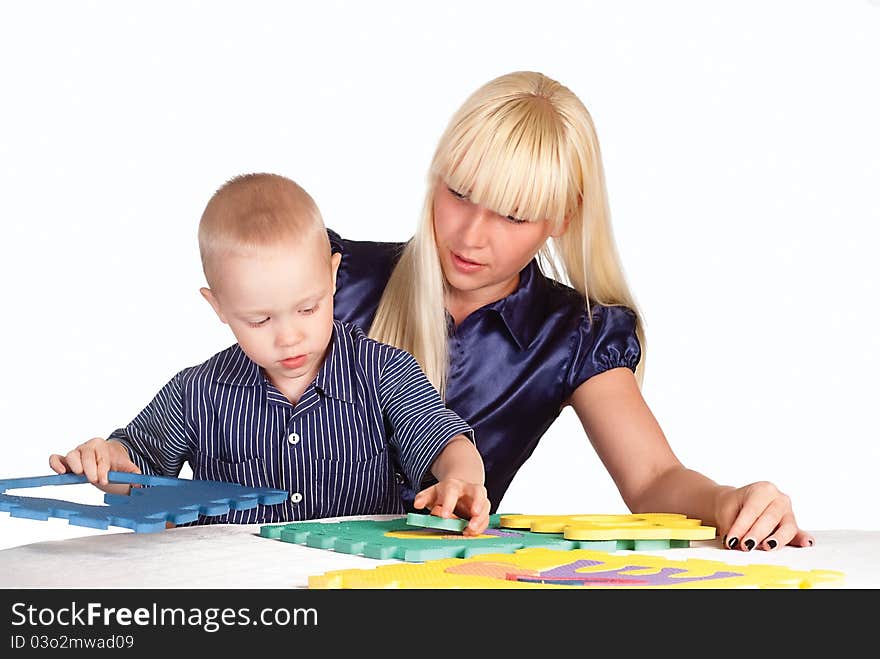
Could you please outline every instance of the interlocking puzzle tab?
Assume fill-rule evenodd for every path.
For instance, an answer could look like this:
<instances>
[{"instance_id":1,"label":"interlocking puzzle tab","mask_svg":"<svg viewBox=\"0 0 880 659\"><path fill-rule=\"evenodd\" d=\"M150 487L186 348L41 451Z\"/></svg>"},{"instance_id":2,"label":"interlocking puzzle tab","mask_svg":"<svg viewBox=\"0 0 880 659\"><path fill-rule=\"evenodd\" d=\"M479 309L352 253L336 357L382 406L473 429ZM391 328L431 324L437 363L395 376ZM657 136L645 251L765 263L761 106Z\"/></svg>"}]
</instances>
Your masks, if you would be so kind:
<instances>
[{"instance_id":1,"label":"interlocking puzzle tab","mask_svg":"<svg viewBox=\"0 0 880 659\"><path fill-rule=\"evenodd\" d=\"M424 520L409 517L384 521L358 520L335 522L300 522L260 527L261 537L380 559L395 559L412 562L419 562L444 558L461 558L493 552L511 553L523 548L538 547L563 550L582 549L613 551L620 549L652 550L688 546L691 539L713 539L716 532L713 527L700 526L700 521L674 514L547 516L498 514L490 516L489 527L480 536L466 536L446 530L414 527L410 522Z\"/></svg>"},{"instance_id":2,"label":"interlocking puzzle tab","mask_svg":"<svg viewBox=\"0 0 880 659\"><path fill-rule=\"evenodd\" d=\"M533 589L562 588L595 589L624 588L628 589L673 588L792 588L837 587L843 584L846 575L840 572L825 570L799 571L775 565L730 565L722 562L694 559L679 561L657 556L636 554L618 555L605 552L578 549L565 551L541 548L525 548L510 554L485 554L465 559L438 559L419 564L384 565L369 569L354 569L335 571L309 577L308 586L313 589L338 589L419 588Z\"/></svg>"},{"instance_id":3,"label":"interlocking puzzle tab","mask_svg":"<svg viewBox=\"0 0 880 659\"><path fill-rule=\"evenodd\" d=\"M204 480L194 480L110 471L108 475L110 483L127 483L144 487L132 488L130 496L110 494L104 494L104 506L77 503L55 499L18 496L5 494L6 490L87 483L85 475L68 474L8 479L0 479L0 512L9 512L10 516L45 521L50 517L67 519L71 525L102 529L112 526L127 528L139 533L160 531L166 529L166 522L181 524L197 520L199 515L212 516L224 514L232 510L246 510L261 505L273 505L284 502L289 495L285 491L266 488L252 488L233 483Z\"/></svg>"}]
</instances>

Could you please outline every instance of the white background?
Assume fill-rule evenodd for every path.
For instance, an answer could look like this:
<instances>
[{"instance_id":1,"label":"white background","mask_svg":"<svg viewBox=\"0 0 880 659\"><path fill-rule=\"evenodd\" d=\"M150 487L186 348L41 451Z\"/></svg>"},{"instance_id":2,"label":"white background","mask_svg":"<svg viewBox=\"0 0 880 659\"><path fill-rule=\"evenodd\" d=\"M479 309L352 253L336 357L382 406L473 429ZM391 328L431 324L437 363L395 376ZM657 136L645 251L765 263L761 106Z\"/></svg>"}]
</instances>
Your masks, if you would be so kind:
<instances>
[{"instance_id":1,"label":"white background","mask_svg":"<svg viewBox=\"0 0 880 659\"><path fill-rule=\"evenodd\" d=\"M648 325L645 395L681 461L723 483L739 485L766 478L791 495L801 525L809 529L878 529L877 476L880 454L877 419L880 138L880 2L865 0L762 2L373 2L62 2L4 3L0 25L0 327L3 353L0 392L3 443L0 478L49 474L47 456L127 423L177 370L202 361L234 340L196 291L203 284L196 241L197 220L211 192L232 175L269 170L293 177L314 195L329 225L348 238L402 241L411 237L421 207L431 153L450 116L472 90L497 75L519 69L539 70L571 87L591 110L602 146L614 226L626 272ZM627 512L570 409L559 417L500 504L503 513ZM21 520L0 512L0 546L95 533L57 521ZM75 486L49 495L100 502L91 486Z\"/></svg>"}]
</instances>

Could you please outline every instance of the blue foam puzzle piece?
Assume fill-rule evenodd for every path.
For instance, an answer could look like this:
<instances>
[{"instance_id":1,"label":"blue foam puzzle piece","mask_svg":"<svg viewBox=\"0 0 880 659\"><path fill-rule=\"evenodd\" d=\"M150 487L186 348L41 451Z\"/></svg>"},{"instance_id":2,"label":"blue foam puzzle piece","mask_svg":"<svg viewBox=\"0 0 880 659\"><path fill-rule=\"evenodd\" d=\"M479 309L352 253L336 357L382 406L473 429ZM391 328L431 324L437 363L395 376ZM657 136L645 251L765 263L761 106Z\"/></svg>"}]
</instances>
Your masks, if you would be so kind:
<instances>
[{"instance_id":1,"label":"blue foam puzzle piece","mask_svg":"<svg viewBox=\"0 0 880 659\"><path fill-rule=\"evenodd\" d=\"M261 505L273 505L285 502L289 495L286 491L267 488L253 488L229 482L185 479L110 471L107 477L111 483L124 483L143 486L131 489L131 495L104 494L104 506L83 504L55 499L18 496L5 494L6 490L61 485L88 483L84 475L66 474L8 479L0 479L0 512L9 512L10 516L44 521L51 517L66 519L72 525L103 529L113 526L131 529L136 532L154 532L164 530L167 522L181 524L197 520L199 515L212 516L224 514L232 510L245 510Z\"/></svg>"}]
</instances>

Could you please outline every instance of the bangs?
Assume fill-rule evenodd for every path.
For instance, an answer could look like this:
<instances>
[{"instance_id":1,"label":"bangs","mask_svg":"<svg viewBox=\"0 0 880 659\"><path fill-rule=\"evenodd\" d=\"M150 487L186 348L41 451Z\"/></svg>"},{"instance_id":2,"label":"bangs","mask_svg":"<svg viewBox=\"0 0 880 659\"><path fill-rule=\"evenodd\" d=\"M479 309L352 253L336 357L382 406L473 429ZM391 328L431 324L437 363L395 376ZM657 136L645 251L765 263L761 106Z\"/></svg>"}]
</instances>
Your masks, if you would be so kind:
<instances>
[{"instance_id":1,"label":"bangs","mask_svg":"<svg viewBox=\"0 0 880 659\"><path fill-rule=\"evenodd\" d=\"M504 105L481 112L473 112L452 123L440 143L431 171L440 177L453 189L468 196L471 201L502 215L532 221L551 220L558 228L567 215L574 213L580 204L577 192L580 173L572 171L573 158L567 143L566 132L560 118L545 99L527 96L512 100L506 99Z\"/></svg>"}]
</instances>

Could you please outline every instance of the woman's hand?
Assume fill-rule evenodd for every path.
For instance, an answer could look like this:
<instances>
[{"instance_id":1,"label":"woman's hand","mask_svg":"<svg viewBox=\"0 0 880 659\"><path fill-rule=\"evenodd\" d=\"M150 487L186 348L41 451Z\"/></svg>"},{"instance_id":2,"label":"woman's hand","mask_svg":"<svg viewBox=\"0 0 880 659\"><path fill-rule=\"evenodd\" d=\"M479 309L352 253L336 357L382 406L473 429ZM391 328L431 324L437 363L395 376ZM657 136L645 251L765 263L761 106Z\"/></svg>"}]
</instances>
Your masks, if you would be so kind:
<instances>
[{"instance_id":1,"label":"woman's hand","mask_svg":"<svg viewBox=\"0 0 880 659\"><path fill-rule=\"evenodd\" d=\"M717 495L715 505L715 516L718 532L723 534L723 543L726 548L748 551L754 548L770 550L787 545L801 547L812 546L815 540L812 534L799 528L795 519L790 499L773 484L766 481L760 481L739 488L725 487Z\"/></svg>"}]
</instances>

